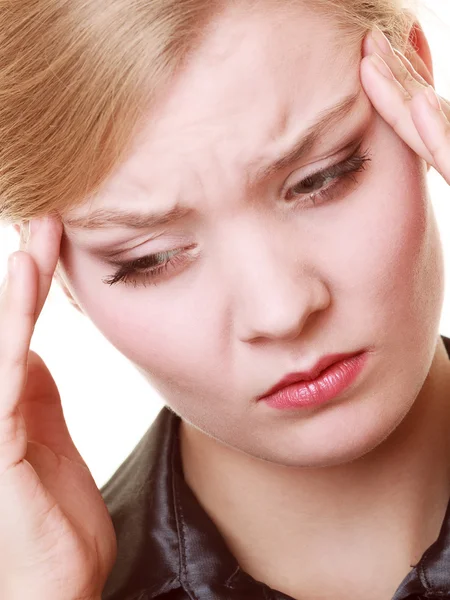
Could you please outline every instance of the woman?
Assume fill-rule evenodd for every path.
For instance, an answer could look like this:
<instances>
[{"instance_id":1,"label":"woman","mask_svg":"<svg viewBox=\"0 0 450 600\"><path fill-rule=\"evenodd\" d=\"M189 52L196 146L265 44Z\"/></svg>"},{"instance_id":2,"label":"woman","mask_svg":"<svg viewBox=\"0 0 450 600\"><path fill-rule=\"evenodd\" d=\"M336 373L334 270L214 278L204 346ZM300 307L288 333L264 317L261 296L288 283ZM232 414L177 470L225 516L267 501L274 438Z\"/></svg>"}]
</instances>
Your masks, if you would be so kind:
<instances>
[{"instance_id":1,"label":"woman","mask_svg":"<svg viewBox=\"0 0 450 600\"><path fill-rule=\"evenodd\" d=\"M396 600L450 596L448 509L450 485L450 342L437 333L443 298L443 269L440 241L426 185L427 167L434 166L450 184L449 104L433 92L432 62L424 33L412 14L393 0L219 3L201 0L70 4L43 1L1 4L0 68L2 148L0 180L3 218L22 226L22 251L13 254L0 306L0 516L0 597L9 600L141 600L277 598ZM70 298L167 399L167 405L138 446L100 493L68 433L55 384L41 359L29 350L29 341L55 272Z\"/></svg>"}]
</instances>

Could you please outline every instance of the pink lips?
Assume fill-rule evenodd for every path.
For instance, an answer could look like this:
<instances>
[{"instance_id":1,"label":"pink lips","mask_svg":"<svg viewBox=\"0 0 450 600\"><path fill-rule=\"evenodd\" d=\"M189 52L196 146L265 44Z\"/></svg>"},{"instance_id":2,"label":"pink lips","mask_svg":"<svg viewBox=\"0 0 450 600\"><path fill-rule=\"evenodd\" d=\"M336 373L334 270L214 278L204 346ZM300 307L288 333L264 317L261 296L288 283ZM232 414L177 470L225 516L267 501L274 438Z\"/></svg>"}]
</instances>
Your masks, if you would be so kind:
<instances>
[{"instance_id":1,"label":"pink lips","mask_svg":"<svg viewBox=\"0 0 450 600\"><path fill-rule=\"evenodd\" d=\"M327 402L338 395L353 383L365 364L367 357L367 352L361 352L357 354L336 354L323 357L310 371L290 374L285 377L265 394L259 398L274 408L290 408L309 407Z\"/></svg>"}]
</instances>

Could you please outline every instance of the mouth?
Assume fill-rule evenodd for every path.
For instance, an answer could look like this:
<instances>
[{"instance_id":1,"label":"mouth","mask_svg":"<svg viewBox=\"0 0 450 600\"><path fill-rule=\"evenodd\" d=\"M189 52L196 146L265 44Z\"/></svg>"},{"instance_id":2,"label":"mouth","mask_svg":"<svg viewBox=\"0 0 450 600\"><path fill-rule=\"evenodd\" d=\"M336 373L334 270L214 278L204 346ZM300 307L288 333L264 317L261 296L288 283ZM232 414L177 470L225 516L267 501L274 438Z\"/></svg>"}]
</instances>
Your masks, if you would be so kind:
<instances>
[{"instance_id":1,"label":"mouth","mask_svg":"<svg viewBox=\"0 0 450 600\"><path fill-rule=\"evenodd\" d=\"M286 375L277 383L258 398L260 400L272 395L290 385L297 383L312 381L316 379L321 373L333 365L352 358L363 353L365 351L359 350L359 351L348 353L333 354L327 355L318 360L312 368L308 370L291 373Z\"/></svg>"}]
</instances>

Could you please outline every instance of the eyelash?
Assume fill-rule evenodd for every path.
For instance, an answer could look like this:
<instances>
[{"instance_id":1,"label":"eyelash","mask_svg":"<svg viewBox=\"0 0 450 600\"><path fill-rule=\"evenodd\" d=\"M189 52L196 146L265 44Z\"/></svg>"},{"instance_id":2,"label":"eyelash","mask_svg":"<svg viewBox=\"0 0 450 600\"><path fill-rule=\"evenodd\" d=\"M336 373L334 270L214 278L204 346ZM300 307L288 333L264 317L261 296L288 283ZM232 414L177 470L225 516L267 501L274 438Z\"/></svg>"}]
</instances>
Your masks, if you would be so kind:
<instances>
[{"instance_id":1,"label":"eyelash","mask_svg":"<svg viewBox=\"0 0 450 600\"><path fill-rule=\"evenodd\" d=\"M351 156L339 163L326 168L316 173L310 175L288 189L288 193L301 186L312 187L317 184L322 185L326 183L329 179L337 182L325 188L319 188L319 191L311 193L308 198L315 207L320 204L314 199L319 198L321 204L331 201L336 193L340 183L346 183L348 179L356 183L355 175L365 169L367 163L371 161L369 150L361 151L362 144L359 144ZM300 204L305 204L302 199Z\"/></svg>"},{"instance_id":2,"label":"eyelash","mask_svg":"<svg viewBox=\"0 0 450 600\"><path fill-rule=\"evenodd\" d=\"M119 265L119 269L112 276L102 279L105 284L112 285L121 282L125 284L140 285L146 286L147 282L157 285L159 279L168 273L169 269L173 269L193 260L192 256L186 254L186 250L193 249L195 244L186 248L148 255ZM308 199L312 201L314 207L320 204L315 199L319 198L321 204L332 201L340 182L345 184L349 178L356 184L355 175L365 169L367 163L371 161L369 150L361 152L361 143L350 157L339 163L312 174L289 188L288 193L301 186L313 187L317 184L325 184L329 179L338 182L309 195ZM167 260L159 265L163 259ZM304 204L303 200L298 202Z\"/></svg>"},{"instance_id":3,"label":"eyelash","mask_svg":"<svg viewBox=\"0 0 450 600\"><path fill-rule=\"evenodd\" d=\"M133 261L122 263L117 271L111 276L103 279L104 284L113 285L122 281L125 284L133 284L135 288L139 284L145 285L149 283L157 284L157 280L168 272L169 269L178 267L194 259L184 251L191 249L196 246L193 245L183 249L147 255ZM159 264L164 258L166 262Z\"/></svg>"}]
</instances>

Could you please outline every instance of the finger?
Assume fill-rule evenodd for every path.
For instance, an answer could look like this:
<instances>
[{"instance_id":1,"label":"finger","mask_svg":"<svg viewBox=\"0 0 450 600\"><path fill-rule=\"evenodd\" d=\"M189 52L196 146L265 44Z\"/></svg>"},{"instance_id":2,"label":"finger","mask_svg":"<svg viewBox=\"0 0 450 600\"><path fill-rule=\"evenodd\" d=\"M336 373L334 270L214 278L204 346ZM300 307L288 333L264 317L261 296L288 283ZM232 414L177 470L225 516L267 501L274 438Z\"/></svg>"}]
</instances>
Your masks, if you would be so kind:
<instances>
[{"instance_id":1,"label":"finger","mask_svg":"<svg viewBox=\"0 0 450 600\"><path fill-rule=\"evenodd\" d=\"M410 96L412 98L429 87L434 89L415 69L411 62L398 50L394 50L392 54L382 55L383 59L389 67L397 80L404 88ZM442 108L447 117L450 118L450 104L443 98L439 97Z\"/></svg>"},{"instance_id":2,"label":"finger","mask_svg":"<svg viewBox=\"0 0 450 600\"><path fill-rule=\"evenodd\" d=\"M62 232L62 222L57 218L52 216L32 220L30 223L28 239L26 242L26 251L31 254L38 268L38 293L35 317L37 321L43 307L49 292L60 252L60 248Z\"/></svg>"},{"instance_id":3,"label":"finger","mask_svg":"<svg viewBox=\"0 0 450 600\"><path fill-rule=\"evenodd\" d=\"M450 124L443 111L432 104L427 96L429 92L425 91L413 98L411 102L412 106L411 110L413 121L424 143L430 151L433 158L433 165L450 186Z\"/></svg>"},{"instance_id":4,"label":"finger","mask_svg":"<svg viewBox=\"0 0 450 600\"><path fill-rule=\"evenodd\" d=\"M0 419L10 415L16 408L25 382L29 347L34 327L34 317L37 294L37 277L36 266L31 258L25 252L16 252L10 257L7 281L0 300L0 379L1 383L0 394Z\"/></svg>"},{"instance_id":5,"label":"finger","mask_svg":"<svg viewBox=\"0 0 450 600\"><path fill-rule=\"evenodd\" d=\"M361 82L371 102L379 114L410 147L429 164L435 165L433 157L418 131L413 120L410 107L412 96L395 77L391 69L377 53L363 58L361 62L361 70L360 74Z\"/></svg>"},{"instance_id":6,"label":"finger","mask_svg":"<svg viewBox=\"0 0 450 600\"><path fill-rule=\"evenodd\" d=\"M408 89L409 80L408 74L425 88L433 84L433 77L425 64L417 53L412 55L415 61L419 64L421 69L425 71L427 78L423 77L414 66L412 62L396 48L393 47L386 35L384 35L378 27L374 27L372 31L367 34L363 42L363 56L374 54L379 54L390 68L399 81L412 96L415 89ZM396 64L395 57L399 60L408 73L400 69L399 73L396 72ZM446 107L450 108L450 102L440 96L441 102L444 102Z\"/></svg>"},{"instance_id":7,"label":"finger","mask_svg":"<svg viewBox=\"0 0 450 600\"><path fill-rule=\"evenodd\" d=\"M405 66L410 72L412 76L416 77L425 85L434 85L434 77L428 68L426 64L422 59L417 53L411 55L411 59L409 59L398 50L399 49L394 48L394 52L398 57L403 62ZM420 70L423 74L423 75L419 72Z\"/></svg>"},{"instance_id":8,"label":"finger","mask_svg":"<svg viewBox=\"0 0 450 600\"><path fill-rule=\"evenodd\" d=\"M375 65L382 66L385 72L390 74L390 82L392 87L392 76L406 93L401 102L410 113L412 125L416 130L423 144L419 143L412 129L407 129L409 125L407 115L402 118L401 112L396 115L384 112L379 103L383 102L382 97L378 98L378 102L373 101L381 115L408 144L431 165L435 167L448 182L450 168L449 153L450 149L449 134L450 103L436 94L431 84L432 78L428 71L429 81L420 75L412 63L398 50L393 48L388 39L377 27L364 39L363 54L375 57ZM428 100L430 96L436 105L434 109ZM391 111L395 111L395 103L390 106ZM401 98L401 94L397 94L397 98ZM383 106L387 107L387 101ZM386 88L384 92L386 98Z\"/></svg>"},{"instance_id":9,"label":"finger","mask_svg":"<svg viewBox=\"0 0 450 600\"><path fill-rule=\"evenodd\" d=\"M30 256L23 252L17 252L12 255L6 284L3 290L0 300L0 463L0 475L22 460L26 453L27 441L26 429L23 418L18 407L26 382L29 345L34 328L34 318L37 294L37 268Z\"/></svg>"},{"instance_id":10,"label":"finger","mask_svg":"<svg viewBox=\"0 0 450 600\"><path fill-rule=\"evenodd\" d=\"M398 59L405 70L405 84L409 83L407 79L408 76L426 88L429 84L425 78L420 75L414 67L410 60L398 50L394 48L394 53L396 58ZM388 65L390 61L386 61ZM394 73L394 76L396 72L392 69ZM401 84L403 82L400 80Z\"/></svg>"},{"instance_id":11,"label":"finger","mask_svg":"<svg viewBox=\"0 0 450 600\"><path fill-rule=\"evenodd\" d=\"M422 84L423 89L430 88L434 89L416 70L411 62L398 50L394 49L394 51L397 57L408 71L412 77ZM439 95L439 99L440 103L445 115L450 119L450 102L442 96Z\"/></svg>"}]
</instances>

